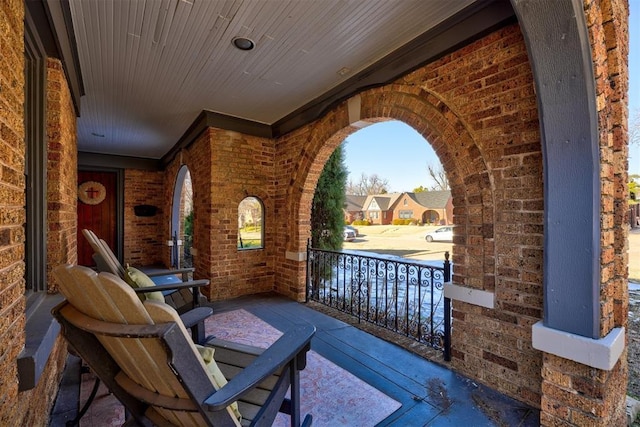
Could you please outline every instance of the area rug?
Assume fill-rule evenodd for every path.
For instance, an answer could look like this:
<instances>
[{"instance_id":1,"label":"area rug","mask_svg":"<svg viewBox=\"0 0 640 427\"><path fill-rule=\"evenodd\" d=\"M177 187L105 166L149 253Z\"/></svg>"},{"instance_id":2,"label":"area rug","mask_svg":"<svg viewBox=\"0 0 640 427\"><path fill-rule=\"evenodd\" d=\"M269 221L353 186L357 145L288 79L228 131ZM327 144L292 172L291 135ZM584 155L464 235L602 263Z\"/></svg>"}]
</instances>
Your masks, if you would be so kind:
<instances>
[{"instance_id":1,"label":"area rug","mask_svg":"<svg viewBox=\"0 0 640 427\"><path fill-rule=\"evenodd\" d=\"M301 414L313 414L313 427L372 427L400 408L401 404L313 351L307 354L307 368L300 373L301 389ZM247 311L241 309L214 315L205 321L206 334L222 339L263 348L266 348L283 333ZM104 427L119 426L124 423L124 409L102 383L94 401L80 423L80 427ZM90 394L94 381L93 374L86 374L82 377L80 404L84 403ZM284 414L278 414L273 426L282 427L290 425L290 418Z\"/></svg>"},{"instance_id":2,"label":"area rug","mask_svg":"<svg viewBox=\"0 0 640 427\"><path fill-rule=\"evenodd\" d=\"M311 350L307 356L307 368L300 373L301 393L301 414L313 414L313 427L363 426L374 426L398 409L401 404L315 352ZM240 309L229 312L217 314L205 321L205 328L207 335L213 335L218 338L263 348L267 347L281 336L281 332L247 311ZM273 426L288 426L290 421L287 415L279 414Z\"/></svg>"}]
</instances>

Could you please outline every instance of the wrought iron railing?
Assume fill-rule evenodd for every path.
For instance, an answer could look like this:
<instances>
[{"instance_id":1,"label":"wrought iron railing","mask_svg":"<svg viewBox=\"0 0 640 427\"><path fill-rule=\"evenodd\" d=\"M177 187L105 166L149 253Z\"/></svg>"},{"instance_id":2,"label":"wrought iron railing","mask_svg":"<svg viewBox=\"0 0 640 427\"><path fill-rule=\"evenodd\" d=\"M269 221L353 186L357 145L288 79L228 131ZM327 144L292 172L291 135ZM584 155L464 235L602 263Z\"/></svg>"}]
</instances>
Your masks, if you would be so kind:
<instances>
[{"instance_id":1,"label":"wrought iron railing","mask_svg":"<svg viewBox=\"0 0 640 427\"><path fill-rule=\"evenodd\" d=\"M421 261L411 261L397 257L379 255L373 256L353 251L332 251L316 249L308 245L307 252L307 299L323 304L357 317L359 321L366 321L406 336L444 352L445 361L450 359L451 307L449 299L444 297L444 284L450 281L451 269L448 252L445 253L445 260L441 268Z\"/></svg>"}]
</instances>

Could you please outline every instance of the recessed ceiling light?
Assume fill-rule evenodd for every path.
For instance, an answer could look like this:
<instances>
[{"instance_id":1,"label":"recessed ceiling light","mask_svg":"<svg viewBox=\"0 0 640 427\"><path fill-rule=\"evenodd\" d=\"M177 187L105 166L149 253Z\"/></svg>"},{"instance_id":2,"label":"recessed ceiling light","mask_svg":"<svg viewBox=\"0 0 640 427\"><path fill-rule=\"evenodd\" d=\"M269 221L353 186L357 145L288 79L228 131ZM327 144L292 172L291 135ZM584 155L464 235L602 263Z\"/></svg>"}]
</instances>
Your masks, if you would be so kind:
<instances>
[{"instance_id":1,"label":"recessed ceiling light","mask_svg":"<svg viewBox=\"0 0 640 427\"><path fill-rule=\"evenodd\" d=\"M247 38L241 37L237 37L232 40L232 44L237 48L241 50L246 51L252 50L255 47L255 43L251 40Z\"/></svg>"}]
</instances>

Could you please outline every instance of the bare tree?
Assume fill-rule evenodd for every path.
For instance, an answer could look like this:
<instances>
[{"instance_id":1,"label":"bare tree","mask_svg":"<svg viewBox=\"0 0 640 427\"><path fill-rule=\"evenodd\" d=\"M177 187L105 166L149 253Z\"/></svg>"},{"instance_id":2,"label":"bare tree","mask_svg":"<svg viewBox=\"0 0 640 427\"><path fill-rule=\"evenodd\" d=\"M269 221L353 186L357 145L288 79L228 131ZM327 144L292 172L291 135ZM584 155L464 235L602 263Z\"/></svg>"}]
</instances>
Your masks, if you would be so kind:
<instances>
[{"instance_id":1,"label":"bare tree","mask_svg":"<svg viewBox=\"0 0 640 427\"><path fill-rule=\"evenodd\" d=\"M628 131L629 144L640 145L640 110L636 110L630 114L629 118Z\"/></svg>"},{"instance_id":2,"label":"bare tree","mask_svg":"<svg viewBox=\"0 0 640 427\"><path fill-rule=\"evenodd\" d=\"M382 178L375 173L369 176L362 172L359 182L355 183L350 179L346 186L346 194L355 195L360 195L362 196L374 194L383 194L388 193L388 180Z\"/></svg>"},{"instance_id":3,"label":"bare tree","mask_svg":"<svg viewBox=\"0 0 640 427\"><path fill-rule=\"evenodd\" d=\"M447 177L445 172L442 166L437 167L432 165L428 165L427 168L429 174L431 178L435 183L431 188L431 189L436 191L441 190L448 190L450 189Z\"/></svg>"}]
</instances>

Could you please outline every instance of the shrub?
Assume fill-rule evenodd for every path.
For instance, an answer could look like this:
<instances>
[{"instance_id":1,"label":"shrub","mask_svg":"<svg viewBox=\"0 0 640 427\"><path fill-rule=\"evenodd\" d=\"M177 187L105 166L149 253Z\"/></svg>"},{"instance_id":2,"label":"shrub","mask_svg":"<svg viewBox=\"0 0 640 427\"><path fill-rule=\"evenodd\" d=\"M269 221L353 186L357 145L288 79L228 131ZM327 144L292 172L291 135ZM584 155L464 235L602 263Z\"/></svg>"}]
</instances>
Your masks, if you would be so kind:
<instances>
[{"instance_id":1,"label":"shrub","mask_svg":"<svg viewBox=\"0 0 640 427\"><path fill-rule=\"evenodd\" d=\"M417 225L419 222L416 218L406 219L397 218L392 221L392 225Z\"/></svg>"},{"instance_id":2,"label":"shrub","mask_svg":"<svg viewBox=\"0 0 640 427\"><path fill-rule=\"evenodd\" d=\"M351 224L351 225L356 226L368 226L372 224L368 221L370 220L362 219L360 220L354 220Z\"/></svg>"}]
</instances>

